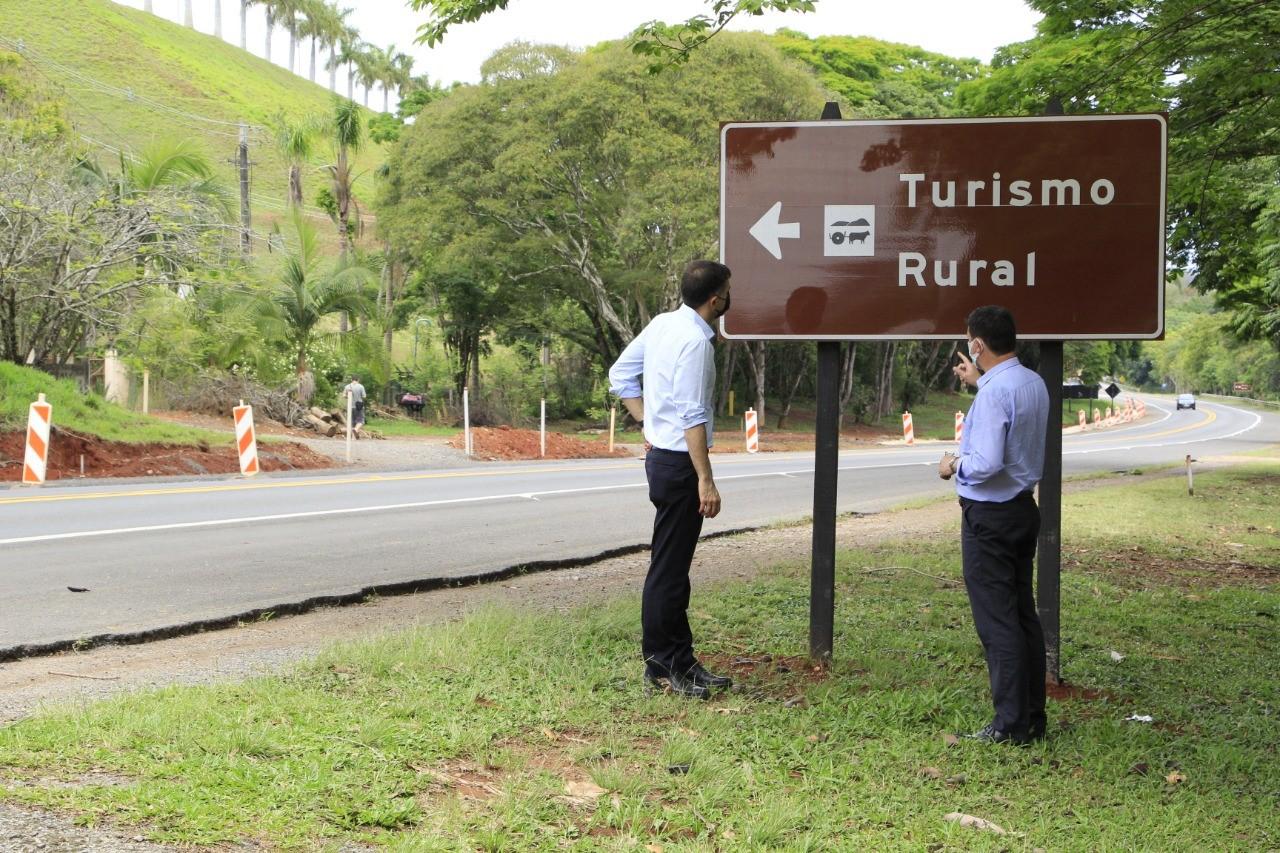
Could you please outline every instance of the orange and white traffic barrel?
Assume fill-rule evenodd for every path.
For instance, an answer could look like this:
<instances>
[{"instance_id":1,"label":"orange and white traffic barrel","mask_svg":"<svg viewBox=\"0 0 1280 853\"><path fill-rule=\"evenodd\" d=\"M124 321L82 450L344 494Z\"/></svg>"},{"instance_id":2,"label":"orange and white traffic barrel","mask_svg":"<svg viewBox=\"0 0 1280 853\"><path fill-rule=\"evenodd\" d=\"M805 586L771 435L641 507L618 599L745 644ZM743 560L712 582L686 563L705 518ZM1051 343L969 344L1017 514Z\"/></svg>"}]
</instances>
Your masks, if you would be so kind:
<instances>
[{"instance_id":1,"label":"orange and white traffic barrel","mask_svg":"<svg viewBox=\"0 0 1280 853\"><path fill-rule=\"evenodd\" d=\"M958 443L962 440L964 423L964 412L957 411L955 414L954 439Z\"/></svg>"},{"instance_id":2,"label":"orange and white traffic barrel","mask_svg":"<svg viewBox=\"0 0 1280 853\"><path fill-rule=\"evenodd\" d=\"M907 445L914 445L914 432L912 418L910 412L904 412L902 416L903 422L903 428L904 438Z\"/></svg>"},{"instance_id":3,"label":"orange and white traffic barrel","mask_svg":"<svg viewBox=\"0 0 1280 853\"><path fill-rule=\"evenodd\" d=\"M246 405L241 400L241 405L234 407L233 412L236 431L236 442L240 467L242 474L247 476L256 474L260 471L256 442L252 406Z\"/></svg>"},{"instance_id":4,"label":"orange and white traffic barrel","mask_svg":"<svg viewBox=\"0 0 1280 853\"><path fill-rule=\"evenodd\" d=\"M51 404L46 402L44 393L40 393L36 402L30 404L26 439L22 479L23 484L40 485L46 481L48 455L51 430Z\"/></svg>"},{"instance_id":5,"label":"orange and white traffic barrel","mask_svg":"<svg viewBox=\"0 0 1280 853\"><path fill-rule=\"evenodd\" d=\"M759 450L759 435L757 414L753 408L748 408L744 414L745 438L747 453L757 453Z\"/></svg>"},{"instance_id":6,"label":"orange and white traffic barrel","mask_svg":"<svg viewBox=\"0 0 1280 853\"><path fill-rule=\"evenodd\" d=\"M1080 410L1078 414L1079 427L1082 432L1087 428L1087 418L1086 414L1084 410Z\"/></svg>"},{"instance_id":7,"label":"orange and white traffic barrel","mask_svg":"<svg viewBox=\"0 0 1280 853\"><path fill-rule=\"evenodd\" d=\"M1092 421L1093 425L1096 427L1100 425L1102 420L1102 412L1099 408L1095 407L1093 408Z\"/></svg>"}]
</instances>

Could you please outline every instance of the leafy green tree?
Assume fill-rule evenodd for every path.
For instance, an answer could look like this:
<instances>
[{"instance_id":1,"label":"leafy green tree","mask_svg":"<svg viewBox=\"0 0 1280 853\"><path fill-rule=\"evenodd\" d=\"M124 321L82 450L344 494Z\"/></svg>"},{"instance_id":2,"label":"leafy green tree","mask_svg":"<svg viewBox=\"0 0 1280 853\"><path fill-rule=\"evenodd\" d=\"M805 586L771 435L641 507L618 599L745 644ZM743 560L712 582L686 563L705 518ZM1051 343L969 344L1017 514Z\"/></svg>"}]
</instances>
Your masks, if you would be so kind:
<instances>
[{"instance_id":1,"label":"leafy green tree","mask_svg":"<svg viewBox=\"0 0 1280 853\"><path fill-rule=\"evenodd\" d=\"M771 40L787 55L798 59L813 69L821 83L844 102L847 117L933 117L955 113L954 96L960 84L980 78L985 69L977 59L957 59L909 45L895 44L864 36L825 36L813 38L792 30L780 30Z\"/></svg>"},{"instance_id":2,"label":"leafy green tree","mask_svg":"<svg viewBox=\"0 0 1280 853\"><path fill-rule=\"evenodd\" d=\"M678 276L687 260L714 254L718 201L718 127L720 119L811 118L818 115L826 95L810 74L784 57L762 35L732 34L721 37L670 73L650 76L644 61L616 42L578 55L561 48L513 45L484 64L482 85L462 88L423 109L391 161L379 217L397 244L419 259L455 242L487 242L471 256L484 256L511 283L545 282L557 301L566 299L583 312L592 330L591 346L601 363L609 361L654 314L678 304Z\"/></svg>"},{"instance_id":3,"label":"leafy green tree","mask_svg":"<svg viewBox=\"0 0 1280 853\"><path fill-rule=\"evenodd\" d=\"M323 323L329 317L340 312L350 316L367 316L372 309L368 293L376 277L370 270L347 259L331 265L324 261L316 231L296 209L290 216L291 227L298 244L284 254L279 276L256 297L254 305L257 324L266 339L280 343L293 356L300 402L308 402L315 384L309 378L308 356L312 346L322 339L356 347L363 339L353 332L325 333Z\"/></svg>"},{"instance_id":4,"label":"leafy green tree","mask_svg":"<svg viewBox=\"0 0 1280 853\"><path fill-rule=\"evenodd\" d=\"M1280 74L1276 73L1276 45L1280 43L1280 4L1248 0L1031 0L1030 5L1045 16L1034 39L1000 49L990 77L960 87L960 109L972 113L1041 113L1052 100L1068 113L1168 111L1170 127L1168 190L1169 258L1174 275L1193 273L1196 288L1219 295L1221 303L1233 312L1235 333L1266 337L1280 347L1274 323L1280 294L1268 284L1278 276L1280 258L1265 248L1275 232L1268 228L1280 163L1274 135L1280 123Z\"/></svg>"}]
</instances>

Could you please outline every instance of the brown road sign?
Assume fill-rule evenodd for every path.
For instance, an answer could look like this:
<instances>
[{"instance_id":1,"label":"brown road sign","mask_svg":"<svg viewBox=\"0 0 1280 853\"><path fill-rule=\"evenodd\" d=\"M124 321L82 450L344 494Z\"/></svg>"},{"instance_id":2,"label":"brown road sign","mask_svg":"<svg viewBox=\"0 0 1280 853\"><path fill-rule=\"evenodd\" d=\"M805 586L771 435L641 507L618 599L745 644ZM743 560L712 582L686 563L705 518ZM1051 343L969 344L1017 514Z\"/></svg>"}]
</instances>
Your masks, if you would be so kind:
<instances>
[{"instance_id":1,"label":"brown road sign","mask_svg":"<svg viewBox=\"0 0 1280 853\"><path fill-rule=\"evenodd\" d=\"M754 339L933 339L963 337L966 314L979 305L1002 304L1014 312L1021 339L1153 339L1163 334L1164 216L1167 123L1163 115L1148 115L726 124L722 130L721 258L733 270L733 309L721 321L727 337Z\"/></svg>"}]
</instances>

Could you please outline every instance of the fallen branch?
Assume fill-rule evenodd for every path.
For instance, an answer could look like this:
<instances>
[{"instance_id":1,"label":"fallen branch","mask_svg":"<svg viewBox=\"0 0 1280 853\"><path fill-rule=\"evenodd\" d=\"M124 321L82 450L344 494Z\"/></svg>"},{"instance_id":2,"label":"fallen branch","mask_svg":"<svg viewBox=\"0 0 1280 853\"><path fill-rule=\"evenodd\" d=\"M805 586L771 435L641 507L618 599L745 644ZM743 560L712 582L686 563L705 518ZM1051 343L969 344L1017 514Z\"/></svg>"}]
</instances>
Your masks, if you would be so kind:
<instances>
[{"instance_id":1,"label":"fallen branch","mask_svg":"<svg viewBox=\"0 0 1280 853\"><path fill-rule=\"evenodd\" d=\"M94 680L107 681L120 680L119 676L101 676L85 674L81 674L50 670L47 674L72 678L90 679Z\"/></svg>"},{"instance_id":2,"label":"fallen branch","mask_svg":"<svg viewBox=\"0 0 1280 853\"><path fill-rule=\"evenodd\" d=\"M910 567L902 566L889 566L885 567L863 567L863 574L870 574L885 571L891 571L898 570L907 571L950 585L961 585L961 582L956 580L933 575Z\"/></svg>"}]
</instances>

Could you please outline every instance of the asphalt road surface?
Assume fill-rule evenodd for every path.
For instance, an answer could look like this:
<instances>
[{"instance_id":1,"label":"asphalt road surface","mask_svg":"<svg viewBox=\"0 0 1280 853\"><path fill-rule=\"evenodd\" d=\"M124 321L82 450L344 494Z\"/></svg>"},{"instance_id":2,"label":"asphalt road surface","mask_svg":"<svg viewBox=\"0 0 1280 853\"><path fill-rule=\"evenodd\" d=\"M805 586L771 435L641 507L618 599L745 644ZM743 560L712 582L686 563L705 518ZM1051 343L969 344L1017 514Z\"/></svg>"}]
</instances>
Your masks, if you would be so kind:
<instances>
[{"instance_id":1,"label":"asphalt road surface","mask_svg":"<svg viewBox=\"0 0 1280 853\"><path fill-rule=\"evenodd\" d=\"M293 477L264 475L251 480L200 480L144 484L54 485L35 490L16 487L0 492L0 653L88 638L162 630L333 595L349 595L374 586L481 574L528 563L590 557L615 548L647 544L652 517L641 459L469 465L455 470ZM1253 450L1280 442L1280 416L1202 401L1195 411L1175 411L1171 398L1145 397L1149 412L1144 422L1064 437L1064 475L1180 463L1186 454L1201 457ZM713 461L725 509L703 531L731 530L802 518L812 511L813 457L811 453L716 455ZM950 494L954 487L937 479L935 464L949 442L841 452L838 511L878 511L909 499Z\"/></svg>"}]
</instances>

